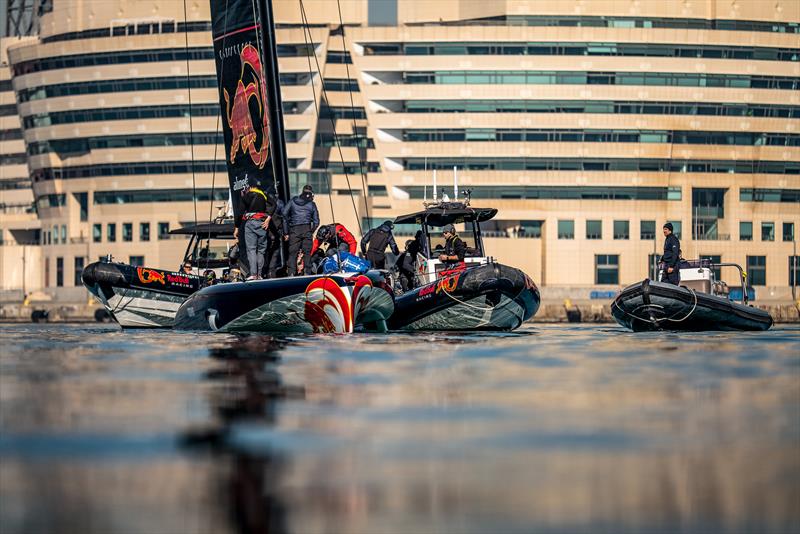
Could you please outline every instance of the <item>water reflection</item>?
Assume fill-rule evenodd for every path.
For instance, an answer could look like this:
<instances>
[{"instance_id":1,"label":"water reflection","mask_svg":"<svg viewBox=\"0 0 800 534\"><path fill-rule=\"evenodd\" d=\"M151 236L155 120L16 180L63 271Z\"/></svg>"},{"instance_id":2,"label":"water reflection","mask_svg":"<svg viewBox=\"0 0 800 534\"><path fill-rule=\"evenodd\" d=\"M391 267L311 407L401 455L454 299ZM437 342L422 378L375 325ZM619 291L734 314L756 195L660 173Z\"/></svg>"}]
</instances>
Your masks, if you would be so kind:
<instances>
[{"instance_id":1,"label":"water reflection","mask_svg":"<svg viewBox=\"0 0 800 534\"><path fill-rule=\"evenodd\" d=\"M107 331L63 332L45 348L33 332L13 333L20 347L0 356L0 531L294 532L798 532L800 525L800 333L797 328L753 334L631 334L612 328L537 326L515 335L311 336L278 339L267 336L194 336L170 333L157 337ZM41 348L41 357L25 352L26 343Z\"/></svg>"}]
</instances>

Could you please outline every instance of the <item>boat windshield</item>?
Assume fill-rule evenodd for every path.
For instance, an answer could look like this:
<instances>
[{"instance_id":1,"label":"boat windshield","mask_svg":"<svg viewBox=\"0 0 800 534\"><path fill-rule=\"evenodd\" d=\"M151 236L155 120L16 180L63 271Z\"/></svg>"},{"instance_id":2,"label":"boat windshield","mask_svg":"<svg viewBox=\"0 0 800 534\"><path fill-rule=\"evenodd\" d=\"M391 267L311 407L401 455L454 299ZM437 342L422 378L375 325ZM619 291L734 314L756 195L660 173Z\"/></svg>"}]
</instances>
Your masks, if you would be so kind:
<instances>
[{"instance_id":1,"label":"boat windshield","mask_svg":"<svg viewBox=\"0 0 800 534\"><path fill-rule=\"evenodd\" d=\"M467 247L467 257L478 257L482 256L480 249L476 245L476 238L474 229L472 223L455 224L457 234ZM432 257L436 257L444 250L445 244L445 239L442 233L441 227L428 225L427 230L429 238L429 248L432 252Z\"/></svg>"}]
</instances>

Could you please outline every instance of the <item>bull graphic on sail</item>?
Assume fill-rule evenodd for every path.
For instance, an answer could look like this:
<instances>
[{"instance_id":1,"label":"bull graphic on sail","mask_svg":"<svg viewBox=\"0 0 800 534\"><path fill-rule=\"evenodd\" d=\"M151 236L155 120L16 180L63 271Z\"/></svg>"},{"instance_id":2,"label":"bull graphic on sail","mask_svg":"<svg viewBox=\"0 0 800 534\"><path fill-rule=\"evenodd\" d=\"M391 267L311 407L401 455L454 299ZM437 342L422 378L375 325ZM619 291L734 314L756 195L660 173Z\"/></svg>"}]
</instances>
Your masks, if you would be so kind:
<instances>
[{"instance_id":1,"label":"bull graphic on sail","mask_svg":"<svg viewBox=\"0 0 800 534\"><path fill-rule=\"evenodd\" d=\"M242 49L240 53L241 65L241 72L232 101L227 89L223 89L225 104L226 119L232 135L232 141L230 147L230 163L234 163L240 149L243 155L249 153L251 160L259 169L263 169L269 157L269 131L268 106L260 58L257 49L248 43ZM258 115L262 126L261 146L257 147L257 135L253 122L253 117L250 106L251 99L255 100L258 106ZM244 84L247 77L249 82Z\"/></svg>"}]
</instances>

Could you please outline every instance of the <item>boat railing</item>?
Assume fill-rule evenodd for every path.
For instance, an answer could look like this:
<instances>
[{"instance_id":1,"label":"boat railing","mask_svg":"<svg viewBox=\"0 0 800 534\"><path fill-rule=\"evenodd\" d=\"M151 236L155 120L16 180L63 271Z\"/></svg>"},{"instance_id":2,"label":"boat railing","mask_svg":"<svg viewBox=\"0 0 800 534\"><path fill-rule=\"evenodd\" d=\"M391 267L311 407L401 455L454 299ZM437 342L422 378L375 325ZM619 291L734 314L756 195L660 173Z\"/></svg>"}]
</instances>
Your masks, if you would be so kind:
<instances>
[{"instance_id":1,"label":"boat railing","mask_svg":"<svg viewBox=\"0 0 800 534\"><path fill-rule=\"evenodd\" d=\"M745 306L748 304L747 285L746 278L747 280L747 275L740 265L733 263L714 263L710 264L711 268L733 267L738 269L741 281L742 293L742 302Z\"/></svg>"}]
</instances>

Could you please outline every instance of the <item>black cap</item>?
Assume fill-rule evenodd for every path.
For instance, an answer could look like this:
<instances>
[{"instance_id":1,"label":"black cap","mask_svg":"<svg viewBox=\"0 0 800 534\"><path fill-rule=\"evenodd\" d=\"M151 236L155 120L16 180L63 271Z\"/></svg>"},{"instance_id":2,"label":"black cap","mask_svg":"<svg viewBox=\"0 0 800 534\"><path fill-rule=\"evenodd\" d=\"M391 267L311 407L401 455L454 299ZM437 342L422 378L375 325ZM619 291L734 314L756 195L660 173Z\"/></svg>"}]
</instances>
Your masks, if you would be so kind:
<instances>
[{"instance_id":1,"label":"black cap","mask_svg":"<svg viewBox=\"0 0 800 534\"><path fill-rule=\"evenodd\" d=\"M671 222L667 222L663 227L671 231L669 232L673 232L673 226Z\"/></svg>"},{"instance_id":2,"label":"black cap","mask_svg":"<svg viewBox=\"0 0 800 534\"><path fill-rule=\"evenodd\" d=\"M313 193L313 188L310 184L306 184L302 189L302 191L303 193L308 192Z\"/></svg>"},{"instance_id":3,"label":"black cap","mask_svg":"<svg viewBox=\"0 0 800 534\"><path fill-rule=\"evenodd\" d=\"M385 226L391 229L395 228L394 227L394 225L393 221L389 220L385 220L382 224L382 226Z\"/></svg>"}]
</instances>

